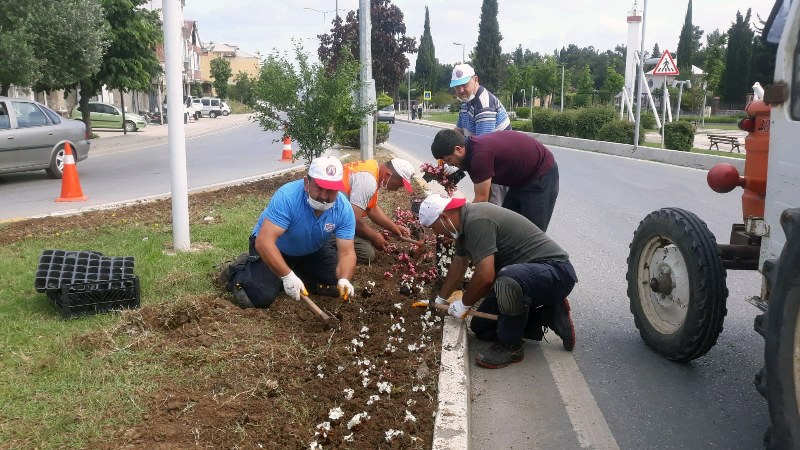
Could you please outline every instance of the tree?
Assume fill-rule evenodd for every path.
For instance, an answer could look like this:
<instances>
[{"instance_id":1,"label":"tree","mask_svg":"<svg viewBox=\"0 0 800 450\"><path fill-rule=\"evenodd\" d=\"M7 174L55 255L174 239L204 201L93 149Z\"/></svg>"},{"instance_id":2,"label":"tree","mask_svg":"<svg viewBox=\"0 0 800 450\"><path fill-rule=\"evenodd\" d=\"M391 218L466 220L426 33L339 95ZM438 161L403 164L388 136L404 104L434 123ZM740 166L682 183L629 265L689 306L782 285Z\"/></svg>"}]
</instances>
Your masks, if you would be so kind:
<instances>
[{"instance_id":1,"label":"tree","mask_svg":"<svg viewBox=\"0 0 800 450\"><path fill-rule=\"evenodd\" d=\"M693 26L692 23L692 0L689 0L685 17L685 21L680 33L677 51L677 59L678 69L685 78L691 75L692 57Z\"/></svg>"},{"instance_id":2,"label":"tree","mask_svg":"<svg viewBox=\"0 0 800 450\"><path fill-rule=\"evenodd\" d=\"M229 80L232 74L231 66L229 61L221 57L213 59L210 63L210 74L213 79L212 84L217 95L221 100L225 100L228 96L229 84Z\"/></svg>"},{"instance_id":3,"label":"tree","mask_svg":"<svg viewBox=\"0 0 800 450\"><path fill-rule=\"evenodd\" d=\"M250 77L248 73L244 71L241 71L234 76L234 83L229 90L229 95L231 99L238 101L246 105L252 106L253 95L253 91L255 80Z\"/></svg>"},{"instance_id":4,"label":"tree","mask_svg":"<svg viewBox=\"0 0 800 450\"><path fill-rule=\"evenodd\" d=\"M577 94L575 100L575 105L579 107L588 105L592 97L594 90L594 84L590 68L587 63L582 70L576 75L578 76L576 85L577 87Z\"/></svg>"},{"instance_id":5,"label":"tree","mask_svg":"<svg viewBox=\"0 0 800 450\"><path fill-rule=\"evenodd\" d=\"M91 133L91 123L88 108L89 99L97 93L104 86L122 91L135 90L149 90L152 85L152 79L162 71L155 49L162 38L161 25L157 12L139 8L148 0L101 0L108 28L107 37L110 45L102 58L99 70L96 74L80 80L80 93L79 102L81 106L82 118L87 126L87 130ZM72 31L70 35L80 34Z\"/></svg>"},{"instance_id":6,"label":"tree","mask_svg":"<svg viewBox=\"0 0 800 450\"><path fill-rule=\"evenodd\" d=\"M613 66L610 65L607 67L605 81L603 87L603 91L608 93L613 96L620 92L625 84L625 80L624 76L617 72Z\"/></svg>"},{"instance_id":7,"label":"tree","mask_svg":"<svg viewBox=\"0 0 800 450\"><path fill-rule=\"evenodd\" d=\"M16 0L4 2L0 9L0 72L0 95L7 95L11 84L24 87L32 87L38 91L72 87L82 79L96 72L104 51L107 47L107 28L100 3L96 0Z\"/></svg>"},{"instance_id":8,"label":"tree","mask_svg":"<svg viewBox=\"0 0 800 450\"><path fill-rule=\"evenodd\" d=\"M727 44L727 34L716 29L711 33L706 36L707 43L706 49L704 82L708 91L719 93L719 89L722 77L725 71L725 59Z\"/></svg>"},{"instance_id":9,"label":"tree","mask_svg":"<svg viewBox=\"0 0 800 450\"><path fill-rule=\"evenodd\" d=\"M430 28L429 11L427 5L425 8L425 18L423 35L420 40L419 50L416 62L415 73L418 82L426 89L433 89L436 79L437 61L435 57L435 50L431 34Z\"/></svg>"},{"instance_id":10,"label":"tree","mask_svg":"<svg viewBox=\"0 0 800 450\"><path fill-rule=\"evenodd\" d=\"M481 10L478 39L474 53L473 65L481 85L485 86L489 91L495 91L500 87L505 73L500 42L502 38L497 17L498 13L498 7L497 0L483 0Z\"/></svg>"},{"instance_id":11,"label":"tree","mask_svg":"<svg viewBox=\"0 0 800 450\"><path fill-rule=\"evenodd\" d=\"M756 27L757 34L755 36L753 45L752 64L750 78L748 82L751 86L754 82L758 82L763 85L770 84L774 81L774 75L777 49L777 45L767 44L764 40L762 35L765 22L759 19L759 26Z\"/></svg>"},{"instance_id":12,"label":"tree","mask_svg":"<svg viewBox=\"0 0 800 450\"><path fill-rule=\"evenodd\" d=\"M374 109L375 105L359 105L353 96L362 86L358 80L359 66L353 58L343 57L335 70L328 70L320 63L310 63L300 44L295 44L294 58L273 54L268 57L255 84L253 92L255 116L263 130L285 132L299 143L299 156L308 163L332 145L334 133L337 129L346 129L354 122L360 125L365 115Z\"/></svg>"},{"instance_id":13,"label":"tree","mask_svg":"<svg viewBox=\"0 0 800 450\"><path fill-rule=\"evenodd\" d=\"M658 45L658 43L655 43L650 56L653 58L657 58L661 56L662 55L662 51L660 49Z\"/></svg>"},{"instance_id":14,"label":"tree","mask_svg":"<svg viewBox=\"0 0 800 450\"><path fill-rule=\"evenodd\" d=\"M395 92L410 65L405 53L413 53L417 51L415 39L405 36L406 29L402 11L389 0L371 0L371 31L372 70L377 92ZM335 70L344 59L359 59L358 17L356 11L349 11L344 24L340 18L333 20L333 27L330 34L317 35L320 40L318 56L328 70Z\"/></svg>"},{"instance_id":15,"label":"tree","mask_svg":"<svg viewBox=\"0 0 800 450\"><path fill-rule=\"evenodd\" d=\"M736 20L731 26L728 32L728 45L725 60L725 67L734 69L724 71L721 83L722 96L729 101L740 101L744 99L745 94L751 91L750 73L754 34L750 26L751 9L748 9L744 17L737 11Z\"/></svg>"}]
</instances>

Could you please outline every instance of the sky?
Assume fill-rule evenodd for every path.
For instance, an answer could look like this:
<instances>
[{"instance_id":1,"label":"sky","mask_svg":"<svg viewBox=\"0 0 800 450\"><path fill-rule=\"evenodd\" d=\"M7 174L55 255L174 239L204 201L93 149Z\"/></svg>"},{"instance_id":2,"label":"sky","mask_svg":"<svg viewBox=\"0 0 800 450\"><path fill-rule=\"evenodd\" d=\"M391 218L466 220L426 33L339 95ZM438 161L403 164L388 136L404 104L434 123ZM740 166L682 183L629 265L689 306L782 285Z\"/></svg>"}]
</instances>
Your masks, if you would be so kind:
<instances>
[{"instance_id":1,"label":"sky","mask_svg":"<svg viewBox=\"0 0 800 450\"><path fill-rule=\"evenodd\" d=\"M342 16L359 7L359 0L185 0L184 20L197 20L201 40L232 44L249 53L261 52L264 56L276 50L283 52L292 50L292 38L299 40L308 53L315 57L319 43L315 35L329 33L337 4ZM498 0L498 19L502 36L501 46L504 53L513 52L519 45L534 52L550 54L556 49L573 44L583 47L593 46L601 52L628 43L626 18L633 5L633 0L568 0L562 1ZM477 41L482 0L392 0L404 15L407 35L419 41L424 29L425 7L430 11L430 24L436 56L442 64L456 64L462 60L462 45L468 58ZM645 21L645 50L650 51L657 42L661 50L676 51L678 38L684 21L688 1L648 0ZM734 20L738 9L744 15L750 7L754 22L758 14L765 21L772 7L773 1L755 2L751 0L693 0L693 23L707 33L717 29L725 32ZM415 55L408 55L413 67ZM638 7L642 9L644 0L639 0Z\"/></svg>"}]
</instances>

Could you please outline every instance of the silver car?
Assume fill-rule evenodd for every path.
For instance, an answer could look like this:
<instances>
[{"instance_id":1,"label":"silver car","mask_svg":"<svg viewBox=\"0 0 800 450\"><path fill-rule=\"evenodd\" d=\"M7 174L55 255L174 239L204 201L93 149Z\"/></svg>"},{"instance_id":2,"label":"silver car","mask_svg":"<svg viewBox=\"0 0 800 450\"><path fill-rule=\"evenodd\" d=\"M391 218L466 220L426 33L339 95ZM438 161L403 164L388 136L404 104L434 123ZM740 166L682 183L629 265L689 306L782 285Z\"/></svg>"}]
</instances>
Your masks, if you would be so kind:
<instances>
[{"instance_id":1,"label":"silver car","mask_svg":"<svg viewBox=\"0 0 800 450\"><path fill-rule=\"evenodd\" d=\"M84 160L88 157L90 144L86 131L85 124L81 121L63 118L54 111L35 101L0 96L0 173L24 172L44 169L51 178L61 178L63 172L65 143L70 142L76 162Z\"/></svg>"}]
</instances>

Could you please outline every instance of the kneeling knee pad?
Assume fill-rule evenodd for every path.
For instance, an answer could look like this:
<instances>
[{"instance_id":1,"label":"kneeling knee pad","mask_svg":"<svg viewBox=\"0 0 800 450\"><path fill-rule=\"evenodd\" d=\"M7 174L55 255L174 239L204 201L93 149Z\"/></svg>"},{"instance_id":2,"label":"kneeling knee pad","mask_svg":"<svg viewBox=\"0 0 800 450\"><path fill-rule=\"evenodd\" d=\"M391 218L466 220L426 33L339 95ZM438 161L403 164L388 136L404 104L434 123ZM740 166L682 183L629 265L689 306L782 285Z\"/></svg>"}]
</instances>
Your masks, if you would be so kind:
<instances>
[{"instance_id":1,"label":"kneeling knee pad","mask_svg":"<svg viewBox=\"0 0 800 450\"><path fill-rule=\"evenodd\" d=\"M523 294L521 286L517 282L510 278L501 276L495 280L494 287L499 312L505 315L515 316L525 313L525 305L523 301Z\"/></svg>"}]
</instances>

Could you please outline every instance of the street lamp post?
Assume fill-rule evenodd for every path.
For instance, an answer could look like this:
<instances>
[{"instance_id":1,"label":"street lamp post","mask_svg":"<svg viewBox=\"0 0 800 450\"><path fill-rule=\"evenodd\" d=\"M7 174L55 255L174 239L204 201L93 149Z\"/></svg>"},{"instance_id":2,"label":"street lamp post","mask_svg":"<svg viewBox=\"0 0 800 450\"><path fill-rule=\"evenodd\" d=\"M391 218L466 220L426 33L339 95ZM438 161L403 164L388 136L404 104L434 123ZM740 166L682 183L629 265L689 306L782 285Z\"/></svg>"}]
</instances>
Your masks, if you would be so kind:
<instances>
[{"instance_id":1,"label":"street lamp post","mask_svg":"<svg viewBox=\"0 0 800 450\"><path fill-rule=\"evenodd\" d=\"M326 23L326 14L332 12L336 12L338 18L338 6L336 10L334 10L324 11L313 8L307 7L305 7L302 9L318 12L323 14L323 23Z\"/></svg>"},{"instance_id":2,"label":"street lamp post","mask_svg":"<svg viewBox=\"0 0 800 450\"><path fill-rule=\"evenodd\" d=\"M454 42L453 43L454 45L461 46L462 48L462 58L461 62L462 64L465 63L465 44Z\"/></svg>"},{"instance_id":3,"label":"street lamp post","mask_svg":"<svg viewBox=\"0 0 800 450\"><path fill-rule=\"evenodd\" d=\"M526 103L526 90L523 88L519 90L523 93L523 99L522 106L525 107ZM513 105L512 106L513 108Z\"/></svg>"},{"instance_id":4,"label":"street lamp post","mask_svg":"<svg viewBox=\"0 0 800 450\"><path fill-rule=\"evenodd\" d=\"M560 66L562 67L561 86L560 108L560 112L563 112L564 106L564 77L565 65L563 64Z\"/></svg>"},{"instance_id":5,"label":"street lamp post","mask_svg":"<svg viewBox=\"0 0 800 450\"><path fill-rule=\"evenodd\" d=\"M408 73L408 81L407 98L408 116L408 120L411 120L411 109L410 96L412 91L416 91L416 89L412 89L411 86L411 75L410 68L409 66Z\"/></svg>"}]
</instances>

